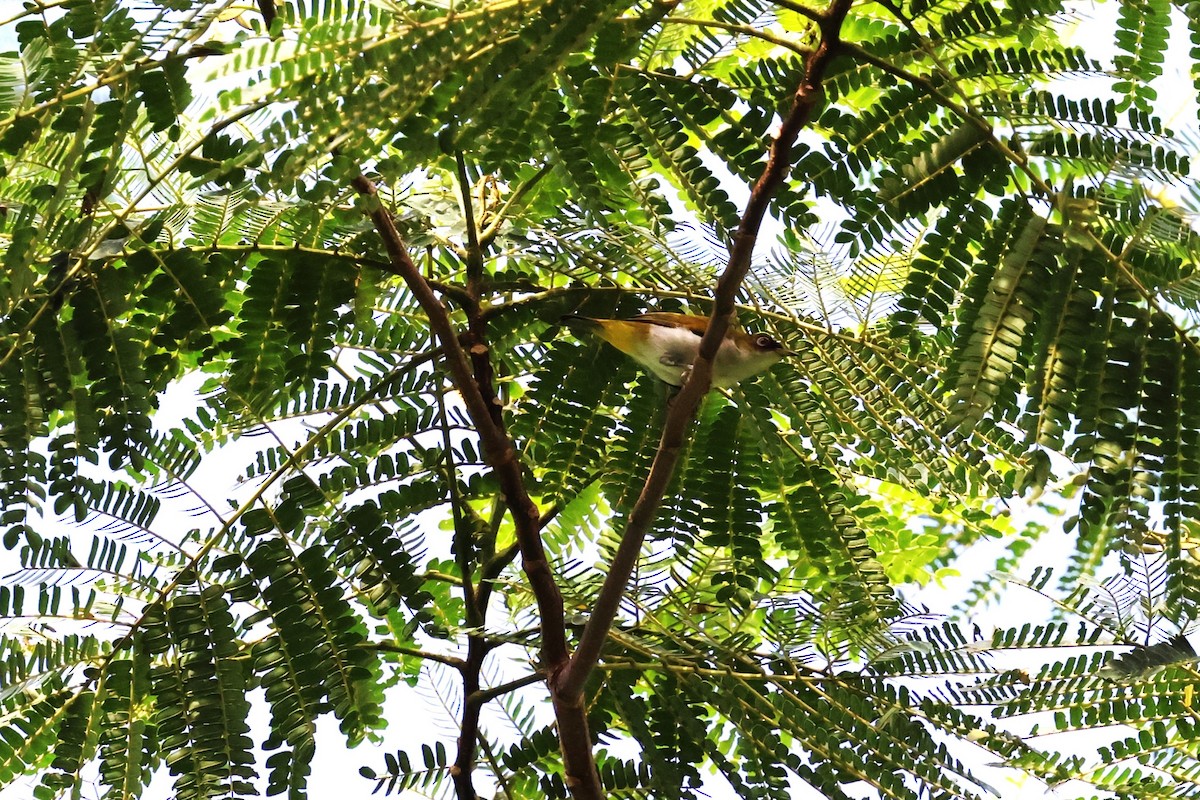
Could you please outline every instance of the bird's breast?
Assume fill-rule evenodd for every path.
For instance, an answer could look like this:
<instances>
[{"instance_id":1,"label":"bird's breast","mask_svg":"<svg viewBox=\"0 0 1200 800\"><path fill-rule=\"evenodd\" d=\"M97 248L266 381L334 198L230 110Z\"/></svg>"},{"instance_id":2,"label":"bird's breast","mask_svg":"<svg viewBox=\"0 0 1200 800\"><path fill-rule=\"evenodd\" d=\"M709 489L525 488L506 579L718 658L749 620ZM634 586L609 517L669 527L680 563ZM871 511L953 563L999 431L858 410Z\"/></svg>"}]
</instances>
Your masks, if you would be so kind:
<instances>
[{"instance_id":1,"label":"bird's breast","mask_svg":"<svg viewBox=\"0 0 1200 800\"><path fill-rule=\"evenodd\" d=\"M675 386L681 386L686 373L698 355L701 337L689 329L662 325L620 320L605 320L598 332L601 337L639 363L662 381ZM713 386L727 388L769 367L779 359L780 352L761 352L739 347L732 338L727 337L720 345L713 366Z\"/></svg>"}]
</instances>

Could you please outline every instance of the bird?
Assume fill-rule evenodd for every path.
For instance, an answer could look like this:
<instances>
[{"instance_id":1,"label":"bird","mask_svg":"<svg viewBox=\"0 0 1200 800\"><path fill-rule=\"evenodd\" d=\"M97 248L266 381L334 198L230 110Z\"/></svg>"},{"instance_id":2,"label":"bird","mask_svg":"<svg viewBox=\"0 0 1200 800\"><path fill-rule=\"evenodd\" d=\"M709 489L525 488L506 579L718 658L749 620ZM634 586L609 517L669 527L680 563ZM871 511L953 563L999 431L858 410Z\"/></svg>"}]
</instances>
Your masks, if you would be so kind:
<instances>
[{"instance_id":1,"label":"bird","mask_svg":"<svg viewBox=\"0 0 1200 800\"><path fill-rule=\"evenodd\" d=\"M709 317L667 312L651 312L625 319L601 319L572 314L563 317L561 322L575 329L587 330L615 347L649 370L653 375L671 386L681 386L698 354L701 338L707 329ZM728 388L771 367L782 358L795 354L769 335L748 333L731 325L718 349L713 364L712 384L717 387Z\"/></svg>"}]
</instances>

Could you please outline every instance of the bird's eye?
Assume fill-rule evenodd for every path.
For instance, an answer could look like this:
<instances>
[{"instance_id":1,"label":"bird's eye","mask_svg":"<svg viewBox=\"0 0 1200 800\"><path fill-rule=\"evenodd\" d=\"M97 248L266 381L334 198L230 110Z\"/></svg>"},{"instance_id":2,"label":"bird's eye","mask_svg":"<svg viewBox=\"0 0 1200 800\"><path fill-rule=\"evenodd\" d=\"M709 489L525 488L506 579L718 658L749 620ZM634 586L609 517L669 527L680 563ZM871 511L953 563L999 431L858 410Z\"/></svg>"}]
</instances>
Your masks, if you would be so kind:
<instances>
[{"instance_id":1,"label":"bird's eye","mask_svg":"<svg viewBox=\"0 0 1200 800\"><path fill-rule=\"evenodd\" d=\"M760 335L755 338L755 343L758 348L763 350L778 349L781 345L768 335Z\"/></svg>"}]
</instances>

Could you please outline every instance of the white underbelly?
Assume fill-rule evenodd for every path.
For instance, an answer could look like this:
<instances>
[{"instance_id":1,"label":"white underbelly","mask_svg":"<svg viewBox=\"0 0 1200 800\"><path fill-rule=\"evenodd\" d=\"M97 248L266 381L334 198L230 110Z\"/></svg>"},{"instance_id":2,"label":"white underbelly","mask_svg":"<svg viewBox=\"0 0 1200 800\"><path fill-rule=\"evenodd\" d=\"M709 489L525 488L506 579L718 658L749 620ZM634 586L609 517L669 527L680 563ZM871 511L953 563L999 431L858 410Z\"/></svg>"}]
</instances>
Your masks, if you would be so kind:
<instances>
[{"instance_id":1,"label":"white underbelly","mask_svg":"<svg viewBox=\"0 0 1200 800\"><path fill-rule=\"evenodd\" d=\"M697 357L701 338L688 330L655 325L650 327L647 340L632 356L661 380L676 387L682 385L685 374ZM739 351L729 339L725 339L718 350L714 365L713 385L728 388L761 369L752 357Z\"/></svg>"}]
</instances>

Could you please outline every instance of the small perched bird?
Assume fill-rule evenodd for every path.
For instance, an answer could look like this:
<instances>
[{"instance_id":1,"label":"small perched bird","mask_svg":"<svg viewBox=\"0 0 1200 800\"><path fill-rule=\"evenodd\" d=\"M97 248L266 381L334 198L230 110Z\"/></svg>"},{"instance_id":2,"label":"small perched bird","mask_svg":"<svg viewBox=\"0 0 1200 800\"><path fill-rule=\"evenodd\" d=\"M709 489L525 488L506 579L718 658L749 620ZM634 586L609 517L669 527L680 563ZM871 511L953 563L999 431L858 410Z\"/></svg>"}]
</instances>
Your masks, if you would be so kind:
<instances>
[{"instance_id":1,"label":"small perched bird","mask_svg":"<svg viewBox=\"0 0 1200 800\"><path fill-rule=\"evenodd\" d=\"M653 312L626 319L599 319L573 315L562 317L565 324L590 331L632 358L661 380L673 386L681 386L698 353L700 342L709 322L709 317L663 312ZM731 325L717 352L713 365L712 385L726 388L769 368L783 357L794 354L773 338L763 334L749 334Z\"/></svg>"}]
</instances>

